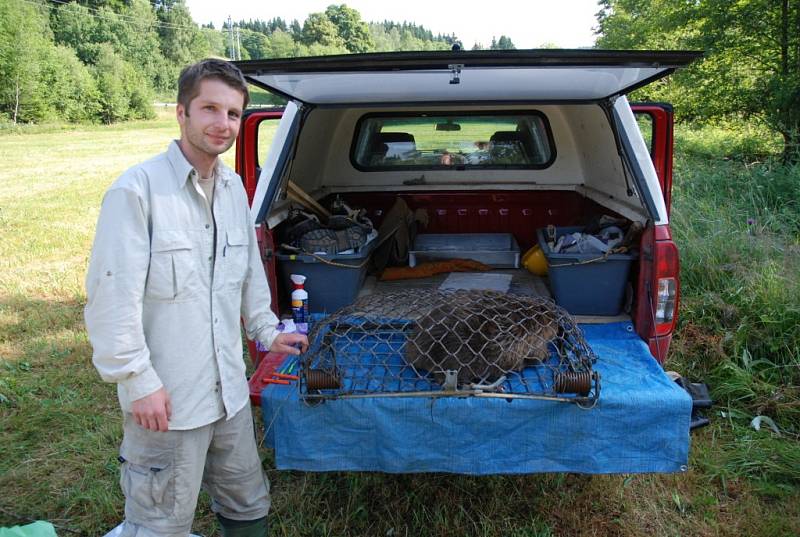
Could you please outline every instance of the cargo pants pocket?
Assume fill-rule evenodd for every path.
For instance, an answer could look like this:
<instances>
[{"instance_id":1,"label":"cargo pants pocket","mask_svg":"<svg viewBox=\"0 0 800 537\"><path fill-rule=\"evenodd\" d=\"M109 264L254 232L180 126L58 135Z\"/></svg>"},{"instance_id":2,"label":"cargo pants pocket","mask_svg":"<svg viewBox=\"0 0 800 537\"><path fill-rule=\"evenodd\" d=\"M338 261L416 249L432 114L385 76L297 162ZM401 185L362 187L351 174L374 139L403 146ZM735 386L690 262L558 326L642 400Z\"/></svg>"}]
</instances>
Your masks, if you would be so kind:
<instances>
[{"instance_id":1,"label":"cargo pants pocket","mask_svg":"<svg viewBox=\"0 0 800 537\"><path fill-rule=\"evenodd\" d=\"M171 465L162 463L154 466L148 466L125 460L122 470L121 487L127 500L142 508L162 510L166 512L171 512L174 506L174 494L169 494L173 480Z\"/></svg>"},{"instance_id":2,"label":"cargo pants pocket","mask_svg":"<svg viewBox=\"0 0 800 537\"><path fill-rule=\"evenodd\" d=\"M175 436L172 431L162 432L149 431L131 423L125 423L123 442L120 451L121 470L120 485L126 499L126 517L137 524L172 516L175 510L175 470L174 466Z\"/></svg>"}]
</instances>

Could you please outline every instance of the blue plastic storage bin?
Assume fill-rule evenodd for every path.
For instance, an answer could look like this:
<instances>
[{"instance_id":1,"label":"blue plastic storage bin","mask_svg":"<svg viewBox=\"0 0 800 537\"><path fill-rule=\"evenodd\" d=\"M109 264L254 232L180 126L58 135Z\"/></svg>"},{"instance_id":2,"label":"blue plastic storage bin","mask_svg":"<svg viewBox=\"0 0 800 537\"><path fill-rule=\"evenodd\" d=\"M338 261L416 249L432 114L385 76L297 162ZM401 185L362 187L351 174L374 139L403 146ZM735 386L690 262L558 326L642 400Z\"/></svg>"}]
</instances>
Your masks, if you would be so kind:
<instances>
[{"instance_id":1,"label":"blue plastic storage bin","mask_svg":"<svg viewBox=\"0 0 800 537\"><path fill-rule=\"evenodd\" d=\"M557 303L573 315L604 315L611 316L619 314L622 308L626 285L632 262L638 258L638 254L634 252L627 254L613 254L604 259L583 264L579 263L601 258L603 254L593 253L555 253L548 247L544 228L537 230L538 240L548 264L548 275L552 292ZM561 227L556 229L556 240L564 235L583 231L584 227Z\"/></svg>"},{"instance_id":2,"label":"blue plastic storage bin","mask_svg":"<svg viewBox=\"0 0 800 537\"><path fill-rule=\"evenodd\" d=\"M304 287L308 294L309 311L313 313L331 313L346 305L351 304L357 296L366 276L368 258L376 241L374 240L360 248L358 252L351 254L321 255L317 257L339 264L354 266L356 268L349 268L331 265L320 261L316 256L282 253L276 253L278 269L284 288L289 294L294 287L290 279L290 274L300 274L307 277Z\"/></svg>"}]
</instances>

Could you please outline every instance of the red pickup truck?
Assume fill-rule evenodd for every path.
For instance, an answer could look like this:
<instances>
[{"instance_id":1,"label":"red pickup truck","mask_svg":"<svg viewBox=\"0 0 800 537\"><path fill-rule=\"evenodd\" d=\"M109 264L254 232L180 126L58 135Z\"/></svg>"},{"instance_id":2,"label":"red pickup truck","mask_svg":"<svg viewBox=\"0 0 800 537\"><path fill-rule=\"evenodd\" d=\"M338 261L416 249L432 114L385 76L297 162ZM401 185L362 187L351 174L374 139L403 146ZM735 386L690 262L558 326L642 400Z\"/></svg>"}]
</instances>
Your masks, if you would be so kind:
<instances>
[{"instance_id":1,"label":"red pickup truck","mask_svg":"<svg viewBox=\"0 0 800 537\"><path fill-rule=\"evenodd\" d=\"M325 215L336 205L355 208L378 230L400 201L410 213L426 215L410 233L408 268L429 254L436 260L464 257L479 261L489 259L481 240L511 241L494 270L509 297L521 289L535 290L565 311L591 348L590 383L569 397L540 388L516 398L510 383L470 391L453 380L449 387L434 386L428 398L420 388L357 388L341 379L330 386L309 385L309 375L326 347L314 346L291 371L301 377L289 386L268 382L273 372L286 367L285 356L267 356L250 343L251 354L258 367L251 380L251 399L264 408L264 418L279 467L313 470L450 471L467 473L680 471L686 468L691 402L662 372L677 319L680 294L679 257L669 226L672 179L673 109L664 103L629 104L625 94L664 77L700 56L693 52L567 50L386 53L238 62L248 82L286 99L285 107L248 110L237 141L236 164L251 202L275 312L285 317L291 308L285 271L318 271L309 303L335 289L336 300L316 309L318 325L368 296L372 304L394 299L398 291L421 286L414 281L386 283L365 264L361 278L343 280L336 271L337 252L284 251L296 210ZM496 452L497 465L489 468L476 462L477 454L463 456L463 463L441 462L441 452L457 444L468 454L477 443L458 443L465 433L452 418L468 411L490 436L498 435L496 409L477 406L488 400L514 401L521 417L556 412L536 435L539 455L516 459L494 445L479 448ZM602 229L598 222L611 222L635 240L624 250L569 254L557 240L568 233ZM379 456L378 437L408 427L448 439L439 449L424 434L414 442L429 442L428 450L399 448L392 462ZM340 445L339 462L315 452L302 439L304 427L328 429L351 440L363 454ZM449 401L436 425L413 424L408 407L379 407L386 401L402 400L412 406L435 400ZM424 250L422 238L466 243L456 254ZM525 252L538 256L537 245L544 252L549 272L534 274L525 265ZM600 447L623 454L587 463ZM576 453L558 458L569 438ZM445 273L424 289L437 289L449 275ZM616 256L625 261L623 269L610 269ZM349 351L338 348L340 371ZM520 424L520 441L533 435ZM362 435L352 432L358 426L373 430ZM324 412L308 402L326 402ZM327 328L310 334L321 339L326 332ZM590 434L595 441L577 447ZM393 425L383 429L387 412ZM672 431L655 443L654 435ZM574 262L558 263L565 255ZM536 464L537 456L551 462Z\"/></svg>"}]
</instances>

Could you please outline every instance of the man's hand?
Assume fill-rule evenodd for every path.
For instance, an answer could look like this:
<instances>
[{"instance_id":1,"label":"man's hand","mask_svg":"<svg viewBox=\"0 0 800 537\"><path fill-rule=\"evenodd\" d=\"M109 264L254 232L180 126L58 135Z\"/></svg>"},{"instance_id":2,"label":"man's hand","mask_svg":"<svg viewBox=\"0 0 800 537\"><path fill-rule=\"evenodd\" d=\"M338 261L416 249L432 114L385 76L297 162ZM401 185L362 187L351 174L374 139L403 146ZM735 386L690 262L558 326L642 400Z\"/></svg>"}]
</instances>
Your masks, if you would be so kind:
<instances>
[{"instance_id":1,"label":"man's hand","mask_svg":"<svg viewBox=\"0 0 800 537\"><path fill-rule=\"evenodd\" d=\"M132 413L137 424L148 430L164 432L168 430L168 420L171 415L171 404L167 393L164 387L151 394L132 402Z\"/></svg>"},{"instance_id":2,"label":"man's hand","mask_svg":"<svg viewBox=\"0 0 800 537\"><path fill-rule=\"evenodd\" d=\"M298 355L307 350L308 346L308 340L305 335L297 333L280 333L275 339L269 349L269 351L279 354L287 354ZM300 350L295 345L300 344Z\"/></svg>"}]
</instances>

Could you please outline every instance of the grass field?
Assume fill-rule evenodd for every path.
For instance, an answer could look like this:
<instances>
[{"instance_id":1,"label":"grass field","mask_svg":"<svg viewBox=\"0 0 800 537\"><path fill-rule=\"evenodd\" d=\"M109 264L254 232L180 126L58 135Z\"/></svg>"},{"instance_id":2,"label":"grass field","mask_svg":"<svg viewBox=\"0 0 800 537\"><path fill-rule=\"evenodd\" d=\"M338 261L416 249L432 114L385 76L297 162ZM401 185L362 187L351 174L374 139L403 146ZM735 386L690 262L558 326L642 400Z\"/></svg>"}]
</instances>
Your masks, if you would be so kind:
<instances>
[{"instance_id":1,"label":"grass field","mask_svg":"<svg viewBox=\"0 0 800 537\"><path fill-rule=\"evenodd\" d=\"M682 253L683 311L669 367L710 382L717 403L710 426L694 434L689 472L679 475L587 476L555 475L472 477L442 475L322 474L275 471L270 452L264 452L264 465L273 486L272 535L331 536L605 536L800 536L800 170L776 166L768 155L776 150L770 136L740 128L678 129L673 229ZM156 121L101 127L37 127L0 135L0 443L0 527L46 518L59 526L59 535L99 535L121 521L123 504L118 485L117 453L121 424L114 387L100 381L90 361L91 353L82 322L83 278L101 197L105 189L124 169L163 150L178 131L168 111L161 111ZM206 498L201 498L194 532L212 535L216 526ZM748 423L756 414L772 417L782 433L751 429Z\"/></svg>"}]
</instances>

